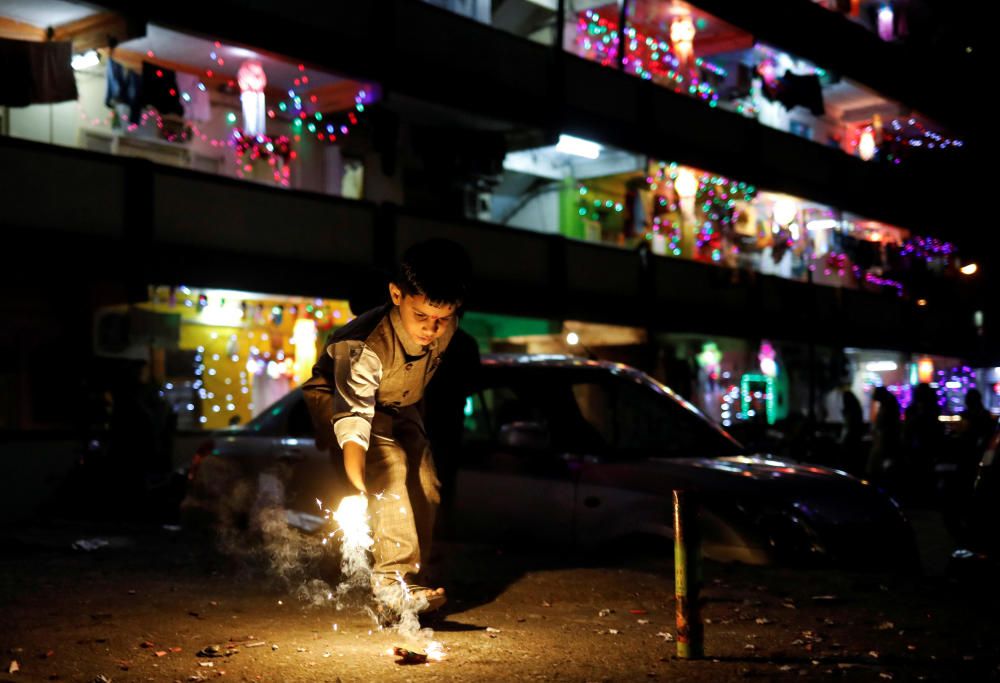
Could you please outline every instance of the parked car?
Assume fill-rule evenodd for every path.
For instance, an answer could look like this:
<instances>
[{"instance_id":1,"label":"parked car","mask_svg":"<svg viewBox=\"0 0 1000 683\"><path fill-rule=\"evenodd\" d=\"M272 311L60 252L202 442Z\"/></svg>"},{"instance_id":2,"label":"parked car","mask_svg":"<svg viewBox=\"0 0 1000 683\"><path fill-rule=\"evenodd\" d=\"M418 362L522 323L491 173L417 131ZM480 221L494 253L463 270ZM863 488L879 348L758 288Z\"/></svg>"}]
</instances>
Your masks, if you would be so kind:
<instances>
[{"instance_id":1,"label":"parked car","mask_svg":"<svg viewBox=\"0 0 1000 683\"><path fill-rule=\"evenodd\" d=\"M919 567L912 530L892 498L874 486L837 470L749 453L737 441L668 388L643 373L625 365L560 356L485 355L477 389L466 400L464 441L457 471L451 525L460 538L501 541L519 540L595 548L619 540L672 539L672 489L695 491L700 499L703 548L707 558L755 564L817 562L865 566ZM342 469L330 465L330 454L316 450L312 424L300 391L291 392L246 425L214 434L198 451L192 463L189 493L182 507L187 520L200 516L225 524L243 524L262 497L277 497L290 513L290 522L308 531L322 527L315 499L331 502L344 489Z\"/></svg>"}]
</instances>

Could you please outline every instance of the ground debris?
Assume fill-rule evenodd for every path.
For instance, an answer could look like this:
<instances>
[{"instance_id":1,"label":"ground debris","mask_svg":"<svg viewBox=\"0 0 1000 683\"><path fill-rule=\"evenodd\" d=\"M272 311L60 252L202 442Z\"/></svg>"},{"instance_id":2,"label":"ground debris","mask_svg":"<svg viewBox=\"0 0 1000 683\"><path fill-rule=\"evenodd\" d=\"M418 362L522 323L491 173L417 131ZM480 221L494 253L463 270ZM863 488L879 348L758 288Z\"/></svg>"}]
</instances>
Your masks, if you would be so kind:
<instances>
[{"instance_id":1,"label":"ground debris","mask_svg":"<svg viewBox=\"0 0 1000 683\"><path fill-rule=\"evenodd\" d=\"M647 619L637 619L637 623L643 625L649 624L651 620Z\"/></svg>"},{"instance_id":2,"label":"ground debris","mask_svg":"<svg viewBox=\"0 0 1000 683\"><path fill-rule=\"evenodd\" d=\"M611 635L619 635L620 633L621 632L617 629L609 629L608 632Z\"/></svg>"},{"instance_id":3,"label":"ground debris","mask_svg":"<svg viewBox=\"0 0 1000 683\"><path fill-rule=\"evenodd\" d=\"M401 664L419 664L427 662L427 654L422 652L413 651L399 646L395 646L392 651L393 655L398 658L396 663Z\"/></svg>"},{"instance_id":4,"label":"ground debris","mask_svg":"<svg viewBox=\"0 0 1000 683\"><path fill-rule=\"evenodd\" d=\"M92 538L90 539L80 539L72 543L71 547L75 550L93 551L111 545L108 540L101 538Z\"/></svg>"},{"instance_id":5,"label":"ground debris","mask_svg":"<svg viewBox=\"0 0 1000 683\"><path fill-rule=\"evenodd\" d=\"M759 625L766 625L774 623L773 621L765 617L757 617L754 622Z\"/></svg>"},{"instance_id":6,"label":"ground debris","mask_svg":"<svg viewBox=\"0 0 1000 683\"><path fill-rule=\"evenodd\" d=\"M17 673L20 669L19 663L15 660L11 660L10 664L9 664L7 673Z\"/></svg>"},{"instance_id":7,"label":"ground debris","mask_svg":"<svg viewBox=\"0 0 1000 683\"><path fill-rule=\"evenodd\" d=\"M611 614L615 613L615 610L608 608L603 608L605 609L601 609L598 613L598 616L601 617L609 616Z\"/></svg>"},{"instance_id":8,"label":"ground debris","mask_svg":"<svg viewBox=\"0 0 1000 683\"><path fill-rule=\"evenodd\" d=\"M487 627L486 630L487 633L497 633L497 634L501 632L501 630L493 627Z\"/></svg>"},{"instance_id":9,"label":"ground debris","mask_svg":"<svg viewBox=\"0 0 1000 683\"><path fill-rule=\"evenodd\" d=\"M884 621L877 626L877 630L881 631L885 631L894 629L895 627L894 623L890 621Z\"/></svg>"},{"instance_id":10,"label":"ground debris","mask_svg":"<svg viewBox=\"0 0 1000 683\"><path fill-rule=\"evenodd\" d=\"M111 678L103 674L100 674L93 679L92 683L111 683Z\"/></svg>"},{"instance_id":11,"label":"ground debris","mask_svg":"<svg viewBox=\"0 0 1000 683\"><path fill-rule=\"evenodd\" d=\"M655 636L660 637L666 642L671 642L674 640L674 636L668 632L658 632Z\"/></svg>"},{"instance_id":12,"label":"ground debris","mask_svg":"<svg viewBox=\"0 0 1000 683\"><path fill-rule=\"evenodd\" d=\"M249 648L261 647L266 645L266 641L259 641L255 642L248 642L243 644L244 647Z\"/></svg>"}]
</instances>

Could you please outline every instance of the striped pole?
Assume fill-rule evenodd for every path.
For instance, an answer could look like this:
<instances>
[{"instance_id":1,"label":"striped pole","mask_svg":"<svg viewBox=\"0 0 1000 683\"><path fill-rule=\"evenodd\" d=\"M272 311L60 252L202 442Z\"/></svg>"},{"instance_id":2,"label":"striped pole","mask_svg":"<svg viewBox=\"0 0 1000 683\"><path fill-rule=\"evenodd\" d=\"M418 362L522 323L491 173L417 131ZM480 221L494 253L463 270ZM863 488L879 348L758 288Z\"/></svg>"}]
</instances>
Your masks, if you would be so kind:
<instances>
[{"instance_id":1,"label":"striped pole","mask_svg":"<svg viewBox=\"0 0 1000 683\"><path fill-rule=\"evenodd\" d=\"M677 643L677 657L684 659L698 659L704 657L703 626L700 615L699 598L701 578L701 547L697 500L692 493L674 489L673 494L675 549L675 584Z\"/></svg>"}]
</instances>

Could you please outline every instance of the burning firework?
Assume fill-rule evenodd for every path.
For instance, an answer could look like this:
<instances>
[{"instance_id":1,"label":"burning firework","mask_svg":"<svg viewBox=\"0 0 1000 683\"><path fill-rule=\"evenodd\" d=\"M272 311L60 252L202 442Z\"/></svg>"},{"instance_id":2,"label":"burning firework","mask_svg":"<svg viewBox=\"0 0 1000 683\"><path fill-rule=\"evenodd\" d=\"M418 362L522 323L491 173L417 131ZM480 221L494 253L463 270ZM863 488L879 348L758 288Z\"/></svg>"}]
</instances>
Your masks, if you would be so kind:
<instances>
[{"instance_id":1,"label":"burning firework","mask_svg":"<svg viewBox=\"0 0 1000 683\"><path fill-rule=\"evenodd\" d=\"M396 580L387 585L372 586L372 567L369 552L375 544L368 521L368 498L362 494L345 497L335 511L325 508L320 500L316 500L326 519L333 522L336 528L323 539L324 546L339 535L342 549L341 568L344 579L336 589L337 607L341 607L339 599L353 588L365 586L373 589L380 613L393 614L398 633L416 642L426 642L425 650L397 647L389 652L401 658L398 663L411 664L442 660L445 656L444 648L440 642L432 640L433 631L420 627L418 614L428 606L427 596L420 594L413 594L402 576L397 574ZM327 599L331 599L335 596L331 592Z\"/></svg>"}]
</instances>

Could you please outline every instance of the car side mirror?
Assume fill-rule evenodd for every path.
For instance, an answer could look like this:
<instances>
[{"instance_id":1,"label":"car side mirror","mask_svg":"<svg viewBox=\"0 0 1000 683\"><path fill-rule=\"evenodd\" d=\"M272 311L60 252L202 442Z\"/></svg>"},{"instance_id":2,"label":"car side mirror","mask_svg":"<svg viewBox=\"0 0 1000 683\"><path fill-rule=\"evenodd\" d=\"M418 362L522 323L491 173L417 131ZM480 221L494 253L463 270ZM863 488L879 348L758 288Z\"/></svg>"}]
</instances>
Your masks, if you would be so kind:
<instances>
[{"instance_id":1,"label":"car side mirror","mask_svg":"<svg viewBox=\"0 0 1000 683\"><path fill-rule=\"evenodd\" d=\"M543 450L549 448L551 444L549 429L545 423L529 421L516 421L501 425L498 437L499 444L505 447L532 450Z\"/></svg>"}]
</instances>

